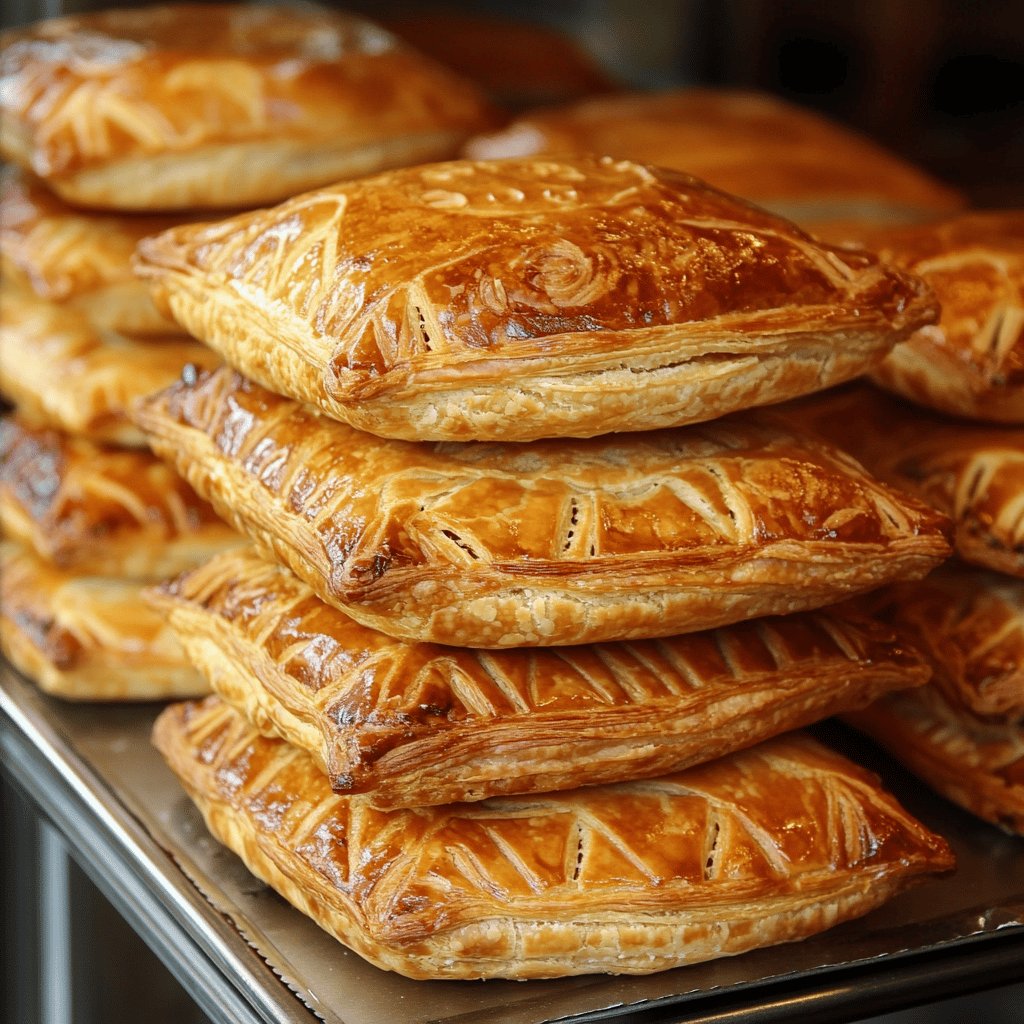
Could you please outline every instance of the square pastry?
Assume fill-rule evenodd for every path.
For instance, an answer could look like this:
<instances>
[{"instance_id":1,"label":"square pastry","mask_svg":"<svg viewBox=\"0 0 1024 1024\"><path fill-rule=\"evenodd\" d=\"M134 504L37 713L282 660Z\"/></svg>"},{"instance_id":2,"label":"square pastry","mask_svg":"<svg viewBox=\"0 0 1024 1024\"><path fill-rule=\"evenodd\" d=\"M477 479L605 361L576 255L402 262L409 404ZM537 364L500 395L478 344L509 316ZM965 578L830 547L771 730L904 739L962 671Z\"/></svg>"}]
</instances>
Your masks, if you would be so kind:
<instances>
[{"instance_id":1,"label":"square pastry","mask_svg":"<svg viewBox=\"0 0 1024 1024\"><path fill-rule=\"evenodd\" d=\"M912 882L954 866L948 845L901 809L869 773L799 734L778 738L743 753L658 779L564 792L397 811L379 811L358 798L336 795L308 755L282 741L263 738L233 710L213 700L167 708L155 723L154 741L217 837L242 858L250 869L336 938L375 965L416 979L537 978L598 973L643 974L805 937L877 907Z\"/></svg>"},{"instance_id":2,"label":"square pastry","mask_svg":"<svg viewBox=\"0 0 1024 1024\"><path fill-rule=\"evenodd\" d=\"M307 750L340 792L364 793L378 807L410 807L648 777L700 763L842 711L865 705L886 691L925 683L930 673L922 658L892 630L844 608L770 618L662 640L574 647L482 651L395 640L362 625L322 602L288 570L247 551L229 552L150 593L191 659L218 694L261 728Z\"/></svg>"},{"instance_id":3,"label":"square pastry","mask_svg":"<svg viewBox=\"0 0 1024 1024\"><path fill-rule=\"evenodd\" d=\"M485 103L472 85L406 46L378 26L354 16L317 6L226 4L173 4L75 14L8 30L0 38L0 150L5 158L35 173L65 200L87 207L132 210L245 207L279 200L308 188L381 169L451 156L468 135L492 123Z\"/></svg>"},{"instance_id":4,"label":"square pastry","mask_svg":"<svg viewBox=\"0 0 1024 1024\"><path fill-rule=\"evenodd\" d=\"M691 632L753 617L816 608L897 579L921 577L947 556L946 520L932 509L872 479L856 462L820 440L805 438L765 417L748 413L709 424L641 434L517 444L412 443L377 438L317 414L222 367L139 402L134 415L158 454L166 456L227 521L254 540L266 556L286 564L322 598L365 624L402 638L487 647L563 645Z\"/></svg>"},{"instance_id":5,"label":"square pastry","mask_svg":"<svg viewBox=\"0 0 1024 1024\"><path fill-rule=\"evenodd\" d=\"M934 300L922 282L867 255L817 243L792 224L681 174L602 157L476 163L468 161L403 169L309 193L272 208L212 224L183 226L140 243L137 268L153 285L158 305L247 376L275 391L315 405L328 415L376 435L416 440L527 440L645 430L713 419L726 413L815 391L870 370L898 342L937 317Z\"/></svg>"}]
</instances>

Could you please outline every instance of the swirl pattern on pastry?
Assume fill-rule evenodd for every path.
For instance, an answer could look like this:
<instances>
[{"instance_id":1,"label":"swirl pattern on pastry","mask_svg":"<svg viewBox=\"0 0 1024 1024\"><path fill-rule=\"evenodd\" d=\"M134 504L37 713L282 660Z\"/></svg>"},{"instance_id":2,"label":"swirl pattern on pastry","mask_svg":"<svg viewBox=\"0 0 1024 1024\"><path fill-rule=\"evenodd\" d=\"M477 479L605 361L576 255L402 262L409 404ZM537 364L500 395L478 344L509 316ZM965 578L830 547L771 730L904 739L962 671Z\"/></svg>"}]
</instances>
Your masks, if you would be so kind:
<instances>
[{"instance_id":1,"label":"swirl pattern on pastry","mask_svg":"<svg viewBox=\"0 0 1024 1024\"><path fill-rule=\"evenodd\" d=\"M157 304L251 379L371 433L415 440L520 440L650 429L712 419L725 413L806 393L866 372L904 336L934 320L938 310L920 282L862 253L825 247L789 223L680 174L635 164L584 157L565 161L458 162L403 169L296 197L280 206L213 224L181 227L141 242L136 268L153 283Z\"/></svg>"}]
</instances>

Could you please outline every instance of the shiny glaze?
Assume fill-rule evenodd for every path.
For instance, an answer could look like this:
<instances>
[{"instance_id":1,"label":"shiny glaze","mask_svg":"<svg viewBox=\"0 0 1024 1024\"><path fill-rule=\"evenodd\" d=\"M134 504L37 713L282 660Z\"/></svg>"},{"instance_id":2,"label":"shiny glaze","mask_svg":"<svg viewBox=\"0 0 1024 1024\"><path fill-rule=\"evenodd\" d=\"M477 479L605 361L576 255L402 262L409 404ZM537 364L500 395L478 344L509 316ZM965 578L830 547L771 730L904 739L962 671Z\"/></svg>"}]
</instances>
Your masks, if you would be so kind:
<instances>
[{"instance_id":1,"label":"shiny glaze","mask_svg":"<svg viewBox=\"0 0 1024 1024\"><path fill-rule=\"evenodd\" d=\"M136 154L195 150L207 145L249 139L351 137L354 142L412 132L454 131L464 135L488 123L482 102L474 90L446 70L402 46L381 28L350 15L274 5L181 4L89 13L45 21L0 35L0 106L6 134L20 132L33 169L43 177Z\"/></svg>"},{"instance_id":2,"label":"shiny glaze","mask_svg":"<svg viewBox=\"0 0 1024 1024\"><path fill-rule=\"evenodd\" d=\"M226 554L162 587L154 598L167 612L172 627L221 696L247 711L266 712L274 729L299 746L307 743L285 724L288 714L312 725L320 740L311 749L339 790L372 790L377 806L409 806L390 773L408 773L413 780L426 764L441 778L422 802L446 802L445 792L522 792L653 774L718 755L873 698L887 689L923 683L929 674L920 657L890 630L849 611L787 616L656 641L548 649L485 652L393 640L325 604L287 570L245 551ZM565 762L555 786L550 767L539 782L533 759L550 760L550 744L557 744ZM497 759L499 743L509 751L508 774L484 780L479 763ZM388 765L377 775L377 762L403 747L402 766ZM477 762L472 786L454 776L469 762ZM210 644L220 649L221 657L209 659ZM626 754L630 743L643 748Z\"/></svg>"},{"instance_id":3,"label":"shiny glaze","mask_svg":"<svg viewBox=\"0 0 1024 1024\"><path fill-rule=\"evenodd\" d=\"M5 357L0 363L0 389L26 416L36 422L100 440L139 444L141 440L128 423L127 410L136 399L169 384L187 367L213 367L219 362L214 354L196 341L178 336L138 340L119 334L95 330L79 315L55 307L26 292L5 286L2 295L3 316L0 328Z\"/></svg>"},{"instance_id":4,"label":"shiny glaze","mask_svg":"<svg viewBox=\"0 0 1024 1024\"><path fill-rule=\"evenodd\" d=\"M950 700L942 687L925 686L913 693L890 694L863 710L847 716L850 723L869 734L935 790L972 813L1008 831L1024 836L1024 724L1019 720L976 716L965 708L960 698Z\"/></svg>"},{"instance_id":5,"label":"shiny glaze","mask_svg":"<svg viewBox=\"0 0 1024 1024\"><path fill-rule=\"evenodd\" d=\"M845 231L846 235L878 252L881 257L926 280L941 303L940 322L919 331L877 370L877 379L885 386L918 402L953 414L1024 425L1024 211L1001 211L968 214L931 224L885 229Z\"/></svg>"},{"instance_id":6,"label":"shiny glaze","mask_svg":"<svg viewBox=\"0 0 1024 1024\"><path fill-rule=\"evenodd\" d=\"M702 177L723 190L788 211L822 202L877 203L911 211L945 213L965 206L961 196L861 136L771 96L727 90L687 89L679 91L603 97L525 115L498 133L469 141L465 153L476 158L548 156L593 152L675 168Z\"/></svg>"},{"instance_id":7,"label":"shiny glaze","mask_svg":"<svg viewBox=\"0 0 1024 1024\"><path fill-rule=\"evenodd\" d=\"M122 580L83 576L56 569L6 540L0 547L0 601L6 629L12 627L37 648L42 656L62 670L71 669L97 656L136 664L139 670L168 659L185 666L183 655L159 615L144 604L140 585Z\"/></svg>"},{"instance_id":8,"label":"shiny glaze","mask_svg":"<svg viewBox=\"0 0 1024 1024\"><path fill-rule=\"evenodd\" d=\"M925 654L935 671L932 684L941 688L946 700L979 715L1018 721L1024 719L1024 581L949 564L919 582L891 587L872 597L873 610L891 624L906 632L910 640Z\"/></svg>"},{"instance_id":9,"label":"shiny glaze","mask_svg":"<svg viewBox=\"0 0 1024 1024\"><path fill-rule=\"evenodd\" d=\"M753 905L767 915L812 892L824 900L852 875L881 880L949 869L953 860L945 843L907 816L867 773L804 737L793 735L700 768L654 780L571 792L392 812L377 811L359 799L335 797L309 757L284 743L260 737L233 712L212 701L169 708L157 721L153 738L162 753L237 852L268 851L288 879L322 908L317 919L373 960L384 959L377 943L392 953L425 954L434 947L443 952L445 935L477 921L487 926L464 951L465 957L521 958L542 941L537 934L578 920L585 933L588 914L620 932L620 952L635 952L629 924L648 915L691 913L695 937L704 927L701 908L710 907L725 928L738 926ZM576 970L617 970L577 936L558 955L575 950Z\"/></svg>"},{"instance_id":10,"label":"shiny glaze","mask_svg":"<svg viewBox=\"0 0 1024 1024\"><path fill-rule=\"evenodd\" d=\"M111 284L135 281L130 261L135 248L142 238L181 223L181 217L85 213L65 203L33 176L9 167L0 180L0 254L6 267L24 276L38 297L57 302Z\"/></svg>"},{"instance_id":11,"label":"shiny glaze","mask_svg":"<svg viewBox=\"0 0 1024 1024\"><path fill-rule=\"evenodd\" d=\"M811 429L850 453L881 479L931 504L954 520L956 552L967 561L1024 578L1024 429L980 425L944 418L911 407L867 385L856 385L782 406L783 416L803 429Z\"/></svg>"},{"instance_id":12,"label":"shiny glaze","mask_svg":"<svg viewBox=\"0 0 1024 1024\"><path fill-rule=\"evenodd\" d=\"M138 270L155 281L157 299L196 294L205 302L237 301L272 310L307 359L323 371L325 389L336 397L371 397L387 385L415 390L459 375L495 373L489 358L514 359L503 372L515 376L528 371L527 359L568 361L578 373L620 365L655 367L665 341L657 330L735 315L732 343L678 335L679 360L712 351L745 353L745 333L832 327L855 319L896 334L932 321L936 312L920 282L880 265L872 256L817 244L791 224L674 172L583 156L560 161L456 162L397 170L298 197L275 208L213 224L179 228L141 243ZM225 348L215 328L206 333L192 326L209 343Z\"/></svg>"},{"instance_id":13,"label":"shiny glaze","mask_svg":"<svg viewBox=\"0 0 1024 1024\"><path fill-rule=\"evenodd\" d=\"M121 546L154 547L185 538L194 538L196 558L207 555L219 539L223 546L230 544L236 536L172 468L148 452L111 449L53 430L35 429L9 416L0 420L0 517L6 533L32 545L36 552L59 566L75 566L81 571L111 571ZM196 563L184 553L176 559L155 553L151 556L164 574ZM128 561L139 561L139 552L126 552Z\"/></svg>"},{"instance_id":14,"label":"shiny glaze","mask_svg":"<svg viewBox=\"0 0 1024 1024\"><path fill-rule=\"evenodd\" d=\"M754 550L782 541L883 545L905 534L938 535L943 521L923 505L906 504L823 443L802 439L752 415L679 430L576 441L539 441L529 445L473 444L417 444L378 439L318 415L223 368L190 384L181 383L142 403L137 417L161 451L181 450L195 486L216 504L230 504L224 474L189 460L182 441L197 433L208 439L223 467L259 485L268 503L303 523L319 550L311 552L339 590L378 578L404 565L439 561L470 573L487 566L525 575L598 571L620 559L697 560ZM244 521L250 510L235 506L229 513Z\"/></svg>"}]
</instances>

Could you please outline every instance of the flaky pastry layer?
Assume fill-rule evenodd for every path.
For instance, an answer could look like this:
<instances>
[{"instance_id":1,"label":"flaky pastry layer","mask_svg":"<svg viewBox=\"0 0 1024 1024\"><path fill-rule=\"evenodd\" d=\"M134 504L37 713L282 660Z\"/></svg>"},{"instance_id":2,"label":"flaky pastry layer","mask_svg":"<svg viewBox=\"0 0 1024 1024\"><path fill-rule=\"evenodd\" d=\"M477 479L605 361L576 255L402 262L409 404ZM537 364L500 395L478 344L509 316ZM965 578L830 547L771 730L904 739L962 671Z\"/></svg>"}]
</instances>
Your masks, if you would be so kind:
<instances>
[{"instance_id":1,"label":"flaky pastry layer","mask_svg":"<svg viewBox=\"0 0 1024 1024\"><path fill-rule=\"evenodd\" d=\"M225 367L144 400L135 415L157 452L168 458L227 521L252 538L265 556L287 565L321 597L366 625L406 638L482 647L558 645L689 632L752 617L817 607L895 579L921 576L947 555L943 517L869 478L857 464L820 441L805 440L754 415L650 434L527 444L417 444L376 439L265 390Z\"/></svg>"},{"instance_id":2,"label":"flaky pastry layer","mask_svg":"<svg viewBox=\"0 0 1024 1024\"><path fill-rule=\"evenodd\" d=\"M702 767L652 780L562 793L399 811L377 811L362 799L337 796L308 756L281 741L262 738L235 712L211 700L168 708L157 721L153 739L202 812L213 834L242 857L252 870L343 943L377 966L416 978L534 978L603 972L642 974L804 937L876 907L919 876L950 869L954 861L946 843L908 816L869 774L797 733Z\"/></svg>"},{"instance_id":3,"label":"flaky pastry layer","mask_svg":"<svg viewBox=\"0 0 1024 1024\"><path fill-rule=\"evenodd\" d=\"M138 398L165 387L179 377L186 368L214 367L219 361L214 352L198 342L179 336L141 339L93 328L80 314L58 308L6 282L0 294L0 343L4 352L0 365L0 392L14 403L20 414L35 425L51 427L98 441L134 447L144 447L145 439L129 420L128 409Z\"/></svg>"},{"instance_id":4,"label":"flaky pastry layer","mask_svg":"<svg viewBox=\"0 0 1024 1024\"><path fill-rule=\"evenodd\" d=\"M46 20L4 33L0 40L0 150L9 159L33 171L64 198L82 205L121 209L178 209L192 207L240 207L275 201L345 175L452 155L465 136L492 123L485 104L474 86L401 44L380 27L348 14L283 5L171 4L132 10L119 9Z\"/></svg>"},{"instance_id":5,"label":"flaky pastry layer","mask_svg":"<svg viewBox=\"0 0 1024 1024\"><path fill-rule=\"evenodd\" d=\"M1013 833L1024 835L1024 722L989 717L981 718L966 710L960 700L949 702L941 688L929 684L913 692L889 694L865 709L845 716L846 720L875 739L914 773L942 795L979 817Z\"/></svg>"},{"instance_id":6,"label":"flaky pastry layer","mask_svg":"<svg viewBox=\"0 0 1024 1024\"><path fill-rule=\"evenodd\" d=\"M917 279L885 266L869 255L818 244L793 225L678 173L591 157L559 161L459 162L403 169L299 196L277 207L211 224L180 227L140 243L137 268L153 285L158 305L252 379L370 433L413 440L524 440L651 429L700 421L807 393L868 371L900 340L937 317L932 297Z\"/></svg>"},{"instance_id":7,"label":"flaky pastry layer","mask_svg":"<svg viewBox=\"0 0 1024 1024\"><path fill-rule=\"evenodd\" d=\"M483 652L398 641L363 626L317 599L290 571L246 551L228 553L162 587L153 596L192 661L216 692L259 728L306 749L329 776L336 791L366 793L376 807L411 807L649 777L700 763L874 699L891 689L925 683L930 673L920 656L887 629L842 610L771 619L663 640L584 647Z\"/></svg>"},{"instance_id":8,"label":"flaky pastry layer","mask_svg":"<svg viewBox=\"0 0 1024 1024\"><path fill-rule=\"evenodd\" d=\"M103 575L154 582L201 564L218 552L238 544L241 540L169 465L147 452L108 448L52 430L34 429L14 418L0 419L0 523L4 532L45 560L84 575Z\"/></svg>"},{"instance_id":9,"label":"flaky pastry layer","mask_svg":"<svg viewBox=\"0 0 1024 1024\"><path fill-rule=\"evenodd\" d=\"M33 177L9 167L0 184L0 257L3 274L45 301L56 303L82 315L97 329L139 334L171 334L181 332L176 322L158 313L146 285L134 276L130 259L140 239L180 223L180 218L87 213L66 204Z\"/></svg>"},{"instance_id":10,"label":"flaky pastry layer","mask_svg":"<svg viewBox=\"0 0 1024 1024\"><path fill-rule=\"evenodd\" d=\"M194 670L160 615L144 604L141 584L105 577L78 575L56 569L9 541L0 542L0 647L16 668L35 681L42 691L73 701L137 701L198 696L210 691L204 679Z\"/></svg>"},{"instance_id":11,"label":"flaky pastry layer","mask_svg":"<svg viewBox=\"0 0 1024 1024\"><path fill-rule=\"evenodd\" d=\"M876 220L919 220L965 208L966 198L862 136L807 110L766 94L724 89L689 88L682 90L637 93L587 99L571 105L527 113L498 132L469 140L464 154L479 159L554 157L591 152L683 170L802 223L845 216Z\"/></svg>"},{"instance_id":12,"label":"flaky pastry layer","mask_svg":"<svg viewBox=\"0 0 1024 1024\"><path fill-rule=\"evenodd\" d=\"M1020 722L1024 719L1024 581L948 563L924 580L909 584L900 584L871 595L872 612L905 633L910 642L925 655L934 671L932 685L938 687L949 704L962 707L976 716Z\"/></svg>"},{"instance_id":13,"label":"flaky pastry layer","mask_svg":"<svg viewBox=\"0 0 1024 1024\"><path fill-rule=\"evenodd\" d=\"M810 429L852 454L878 478L927 502L953 520L955 552L966 562L1024 578L1024 429L981 425L941 417L913 407L866 385L855 385L786 405L779 413L800 429Z\"/></svg>"},{"instance_id":14,"label":"flaky pastry layer","mask_svg":"<svg viewBox=\"0 0 1024 1024\"><path fill-rule=\"evenodd\" d=\"M872 373L880 385L923 405L954 415L1024 426L1024 211L985 211L927 224L892 228L845 228L843 236L879 253L882 258L926 280L942 304L939 323L925 327L897 347Z\"/></svg>"}]
</instances>

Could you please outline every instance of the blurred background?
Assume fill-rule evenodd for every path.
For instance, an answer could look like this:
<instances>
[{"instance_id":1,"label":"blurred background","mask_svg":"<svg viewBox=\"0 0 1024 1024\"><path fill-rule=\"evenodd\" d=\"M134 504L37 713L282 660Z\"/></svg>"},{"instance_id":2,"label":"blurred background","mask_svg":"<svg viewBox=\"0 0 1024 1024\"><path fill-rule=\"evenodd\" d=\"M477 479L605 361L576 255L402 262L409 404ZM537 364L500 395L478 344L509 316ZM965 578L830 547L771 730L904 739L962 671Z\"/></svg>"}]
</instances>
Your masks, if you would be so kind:
<instances>
[{"instance_id":1,"label":"blurred background","mask_svg":"<svg viewBox=\"0 0 1024 1024\"><path fill-rule=\"evenodd\" d=\"M820 111L866 133L945 180L964 189L977 206L1008 206L1024 200L1024 4L1017 0L737 0L447 0L443 3L408 0L354 0L337 4L385 22L419 46L493 86L495 94L510 108L570 100L603 89L705 84L761 88ZM7 25L112 4L87 0L5 0L2 17Z\"/></svg>"}]
</instances>

